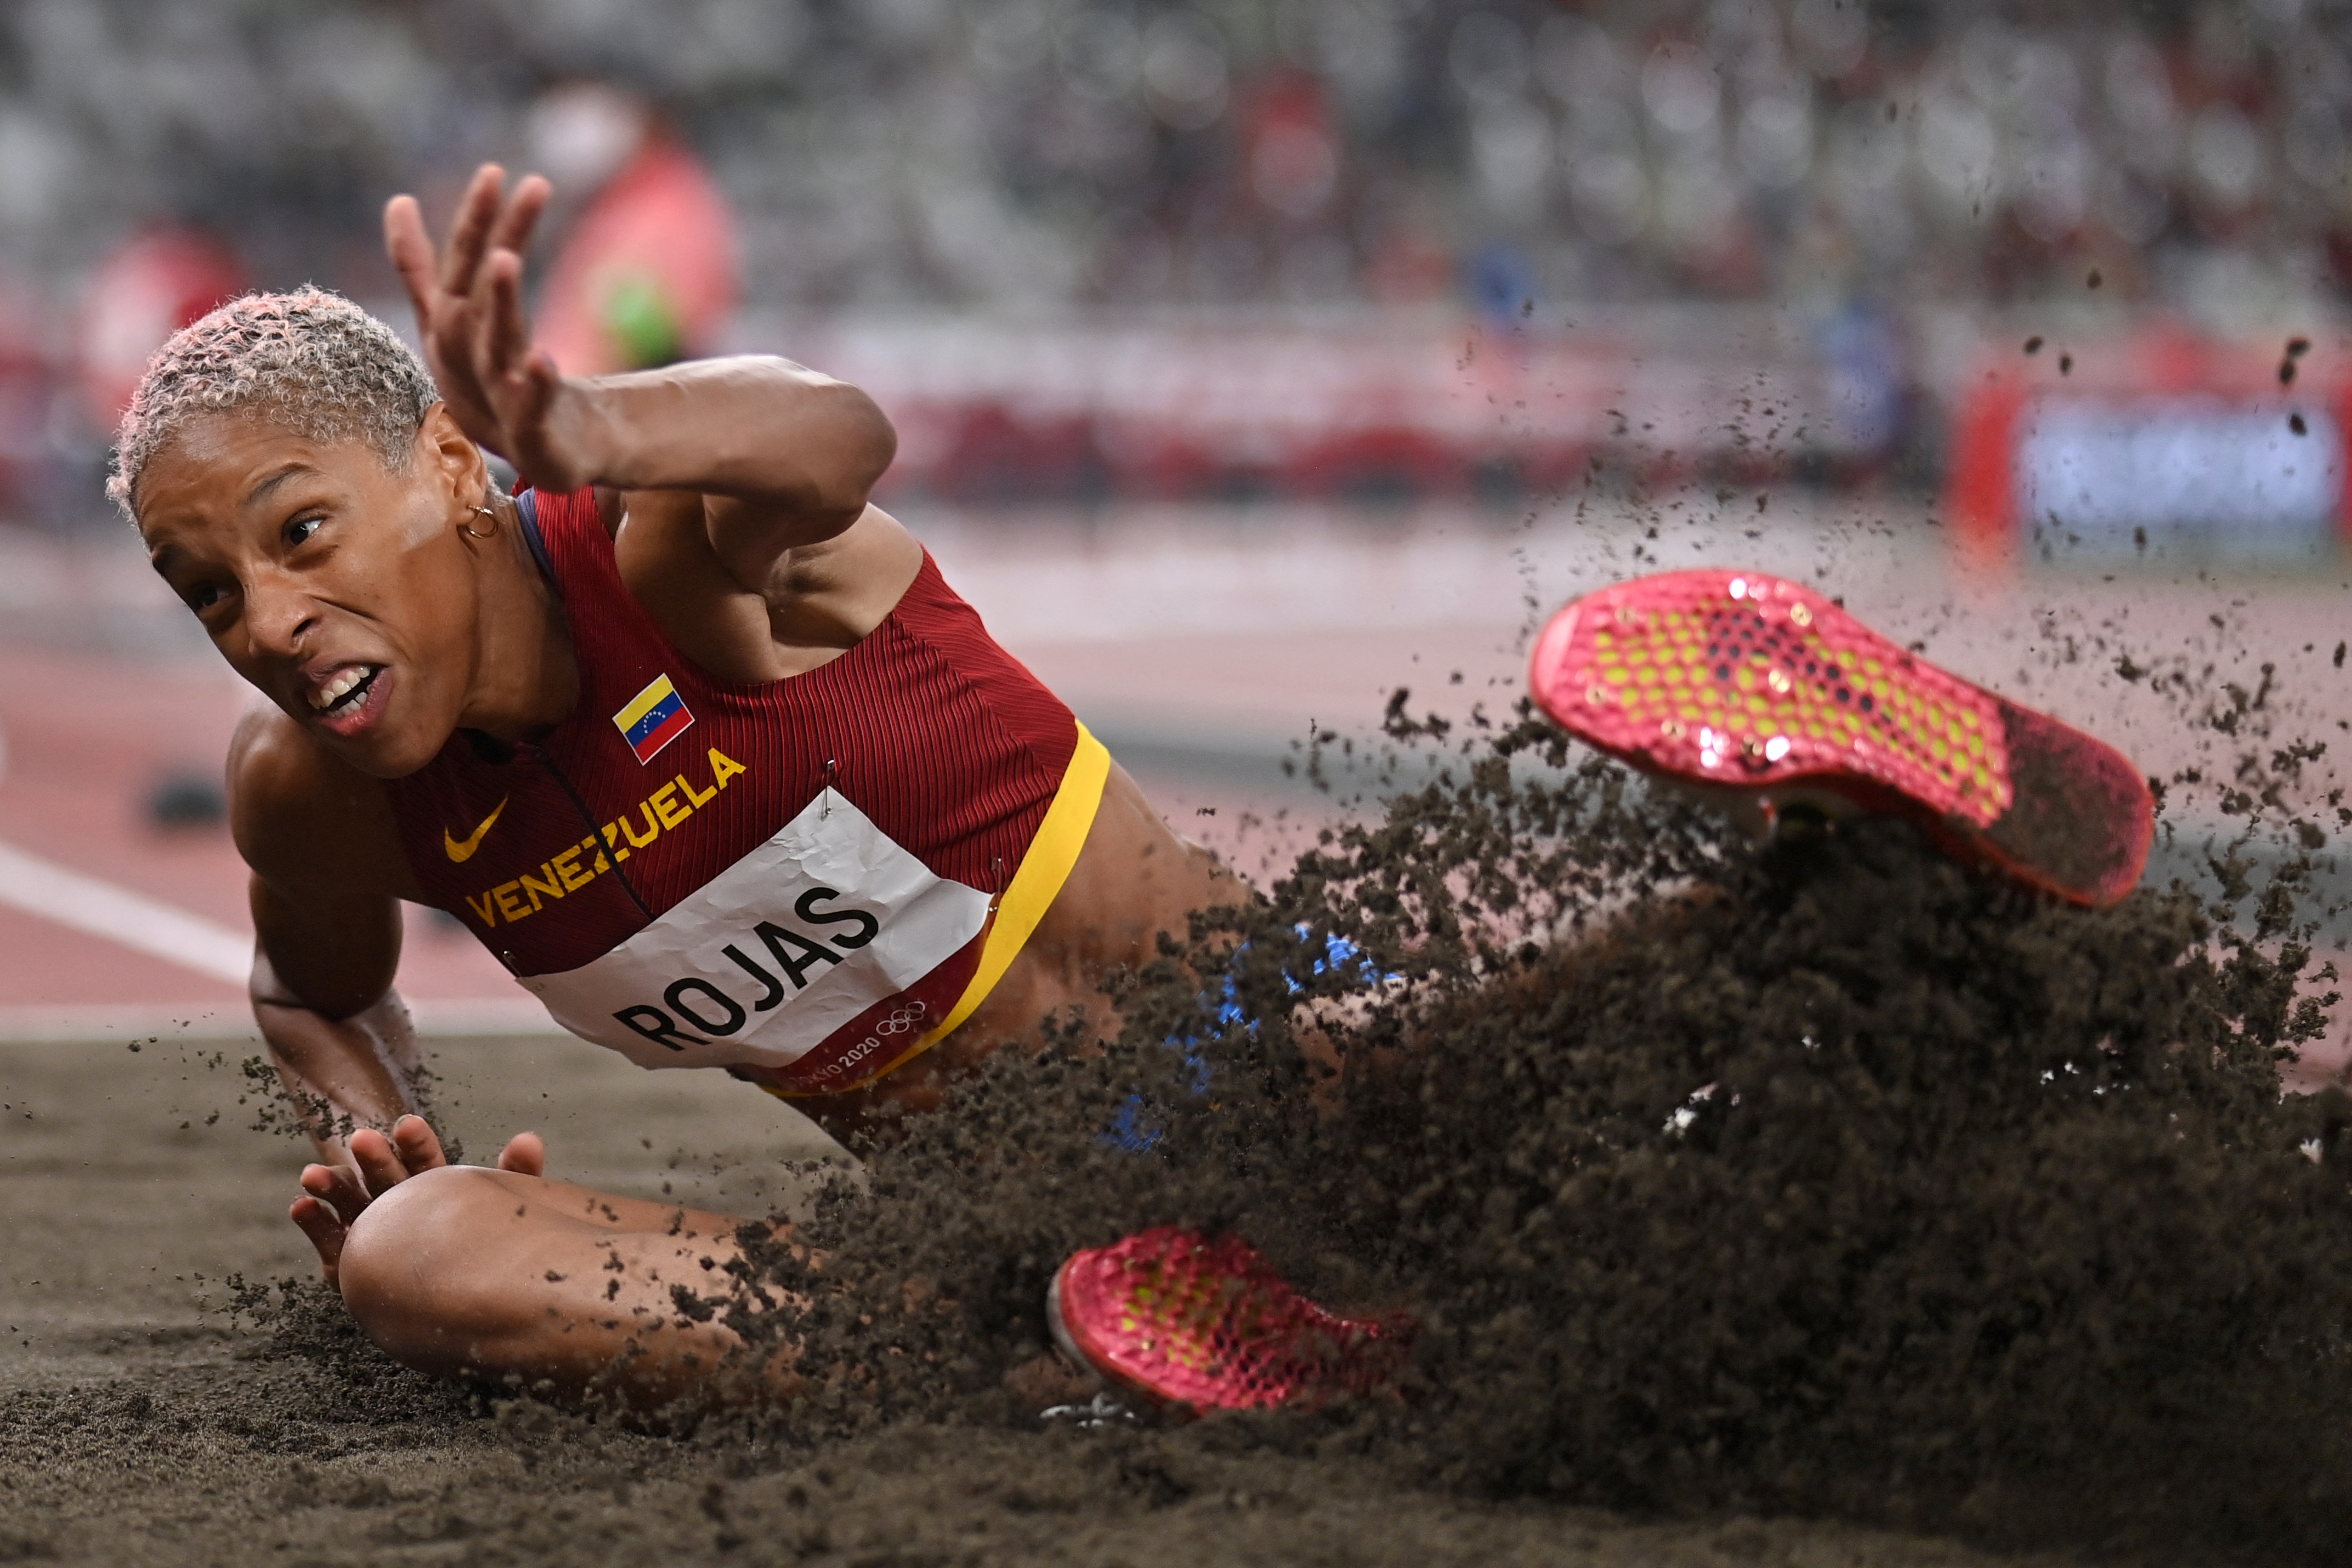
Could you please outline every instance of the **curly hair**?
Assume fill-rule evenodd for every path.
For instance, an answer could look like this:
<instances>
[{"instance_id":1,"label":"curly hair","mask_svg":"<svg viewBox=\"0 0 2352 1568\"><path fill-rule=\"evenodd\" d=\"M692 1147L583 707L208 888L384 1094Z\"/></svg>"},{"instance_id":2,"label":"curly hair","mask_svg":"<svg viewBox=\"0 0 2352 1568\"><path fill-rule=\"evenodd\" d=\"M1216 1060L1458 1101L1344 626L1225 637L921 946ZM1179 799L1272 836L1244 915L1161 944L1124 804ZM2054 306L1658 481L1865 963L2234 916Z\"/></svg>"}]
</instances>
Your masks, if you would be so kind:
<instances>
[{"instance_id":1,"label":"curly hair","mask_svg":"<svg viewBox=\"0 0 2352 1568\"><path fill-rule=\"evenodd\" d=\"M206 414L253 408L312 441L364 439L394 470L403 466L424 416L441 396L425 365L388 326L341 295L312 287L294 292L248 295L230 301L173 334L154 354L120 424L106 494L134 520L133 497L143 466L193 419Z\"/></svg>"}]
</instances>

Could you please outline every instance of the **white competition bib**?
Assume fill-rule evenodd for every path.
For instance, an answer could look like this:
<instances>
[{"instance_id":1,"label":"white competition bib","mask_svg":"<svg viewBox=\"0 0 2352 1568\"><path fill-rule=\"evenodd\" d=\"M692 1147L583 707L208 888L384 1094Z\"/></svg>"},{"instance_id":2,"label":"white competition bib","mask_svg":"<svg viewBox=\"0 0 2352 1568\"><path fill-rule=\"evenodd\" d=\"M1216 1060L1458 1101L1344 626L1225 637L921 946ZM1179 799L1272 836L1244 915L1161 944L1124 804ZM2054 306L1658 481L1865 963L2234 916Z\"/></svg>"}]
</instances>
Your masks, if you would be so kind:
<instances>
[{"instance_id":1,"label":"white competition bib","mask_svg":"<svg viewBox=\"0 0 2352 1568\"><path fill-rule=\"evenodd\" d=\"M987 924L991 895L937 875L829 786L778 833L623 945L579 968L521 978L562 1027L648 1068L791 1064L869 1009L908 989L963 949Z\"/></svg>"}]
</instances>

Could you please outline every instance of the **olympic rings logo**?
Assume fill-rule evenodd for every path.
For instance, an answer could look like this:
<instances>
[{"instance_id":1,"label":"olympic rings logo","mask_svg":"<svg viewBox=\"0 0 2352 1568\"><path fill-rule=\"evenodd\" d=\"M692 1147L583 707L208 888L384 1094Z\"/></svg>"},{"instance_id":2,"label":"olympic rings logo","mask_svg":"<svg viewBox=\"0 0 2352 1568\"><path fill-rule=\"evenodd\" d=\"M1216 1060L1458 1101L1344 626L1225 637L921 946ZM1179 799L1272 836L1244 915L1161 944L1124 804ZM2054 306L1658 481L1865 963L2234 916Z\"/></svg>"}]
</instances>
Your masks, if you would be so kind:
<instances>
[{"instance_id":1,"label":"olympic rings logo","mask_svg":"<svg viewBox=\"0 0 2352 1568\"><path fill-rule=\"evenodd\" d=\"M875 1034L885 1036L903 1033L914 1029L928 1010L923 1001L917 999L903 1007L895 1010L886 1019L873 1026Z\"/></svg>"},{"instance_id":2,"label":"olympic rings logo","mask_svg":"<svg viewBox=\"0 0 2352 1568\"><path fill-rule=\"evenodd\" d=\"M875 1030L838 1059L811 1075L820 1081L837 1077L882 1048L882 1037L902 1034L913 1030L928 1013L927 1004L917 998L898 1009L873 1027Z\"/></svg>"}]
</instances>

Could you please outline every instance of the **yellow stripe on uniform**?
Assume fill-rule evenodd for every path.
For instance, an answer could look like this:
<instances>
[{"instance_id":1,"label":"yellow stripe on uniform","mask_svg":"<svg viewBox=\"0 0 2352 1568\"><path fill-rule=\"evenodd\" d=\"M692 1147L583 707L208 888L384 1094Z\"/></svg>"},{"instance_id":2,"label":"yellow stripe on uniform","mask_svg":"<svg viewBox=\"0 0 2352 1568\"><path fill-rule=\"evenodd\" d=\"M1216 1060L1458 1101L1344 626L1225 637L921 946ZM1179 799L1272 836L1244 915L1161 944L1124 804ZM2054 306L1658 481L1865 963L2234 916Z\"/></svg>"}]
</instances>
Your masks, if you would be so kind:
<instances>
[{"instance_id":1,"label":"yellow stripe on uniform","mask_svg":"<svg viewBox=\"0 0 2352 1568\"><path fill-rule=\"evenodd\" d=\"M912 1049L880 1071L853 1083L815 1091L795 1091L764 1083L760 1086L781 1099L805 1098L845 1092L879 1080L945 1039L987 999L1056 898L1083 850L1100 803L1111 763L1108 749L1079 722L1074 753L1052 802L1011 882L999 899L984 940L979 964L961 995L940 1024L921 1037Z\"/></svg>"}]
</instances>

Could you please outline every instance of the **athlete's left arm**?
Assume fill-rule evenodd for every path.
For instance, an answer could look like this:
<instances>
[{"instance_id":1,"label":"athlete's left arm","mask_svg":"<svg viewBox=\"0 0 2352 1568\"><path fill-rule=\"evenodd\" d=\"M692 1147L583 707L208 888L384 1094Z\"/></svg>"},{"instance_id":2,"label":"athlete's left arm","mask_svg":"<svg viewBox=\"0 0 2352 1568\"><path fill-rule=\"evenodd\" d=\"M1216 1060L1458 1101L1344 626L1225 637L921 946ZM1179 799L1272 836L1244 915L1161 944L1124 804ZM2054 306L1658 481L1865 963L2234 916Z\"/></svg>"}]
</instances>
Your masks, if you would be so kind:
<instances>
[{"instance_id":1,"label":"athlete's left arm","mask_svg":"<svg viewBox=\"0 0 2352 1568\"><path fill-rule=\"evenodd\" d=\"M427 359L451 413L469 437L511 461L525 482L554 494L592 486L606 491L699 494L711 548L730 577L757 593L788 550L836 538L865 514L868 494L896 454L896 434L879 408L860 390L780 358L749 356L690 362L656 371L590 379L568 378L532 341L521 302L522 255L551 189L542 178L526 177L508 195L502 170L485 164L468 186L445 248L435 246L413 197L394 197L385 212L387 246L414 303Z\"/></svg>"},{"instance_id":2,"label":"athlete's left arm","mask_svg":"<svg viewBox=\"0 0 2352 1568\"><path fill-rule=\"evenodd\" d=\"M751 591L761 591L785 552L838 537L865 513L869 494L896 454L896 433L879 408L859 389L781 358L740 356L569 383L581 456L593 458L593 485L618 492L699 493L709 544L728 573Z\"/></svg>"}]
</instances>

